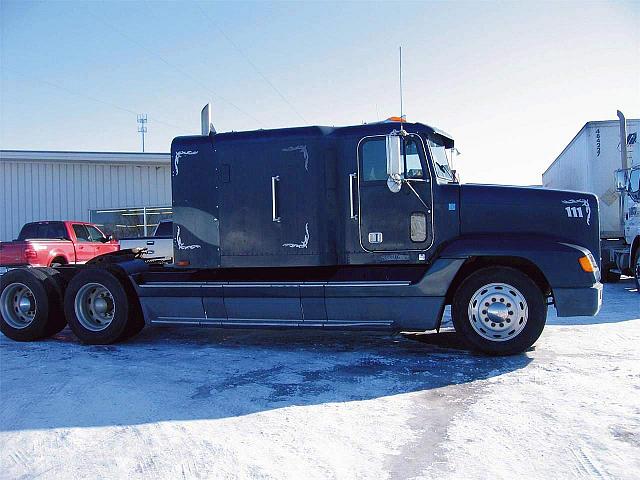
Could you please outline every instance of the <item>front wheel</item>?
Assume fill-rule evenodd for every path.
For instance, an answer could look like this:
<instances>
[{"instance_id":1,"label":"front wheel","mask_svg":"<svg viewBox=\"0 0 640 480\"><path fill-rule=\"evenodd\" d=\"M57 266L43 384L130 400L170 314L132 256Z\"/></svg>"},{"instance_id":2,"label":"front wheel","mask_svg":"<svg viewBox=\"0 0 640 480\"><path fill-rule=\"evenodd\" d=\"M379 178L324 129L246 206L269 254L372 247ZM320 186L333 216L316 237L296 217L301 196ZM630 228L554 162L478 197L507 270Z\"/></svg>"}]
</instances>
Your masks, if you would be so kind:
<instances>
[{"instance_id":1,"label":"front wheel","mask_svg":"<svg viewBox=\"0 0 640 480\"><path fill-rule=\"evenodd\" d=\"M508 267L488 267L475 272L463 281L454 295L452 306L453 325L469 348L493 355L508 355L522 352L529 348L540 336L546 322L547 307L544 295L535 282L521 271Z\"/></svg>"}]
</instances>

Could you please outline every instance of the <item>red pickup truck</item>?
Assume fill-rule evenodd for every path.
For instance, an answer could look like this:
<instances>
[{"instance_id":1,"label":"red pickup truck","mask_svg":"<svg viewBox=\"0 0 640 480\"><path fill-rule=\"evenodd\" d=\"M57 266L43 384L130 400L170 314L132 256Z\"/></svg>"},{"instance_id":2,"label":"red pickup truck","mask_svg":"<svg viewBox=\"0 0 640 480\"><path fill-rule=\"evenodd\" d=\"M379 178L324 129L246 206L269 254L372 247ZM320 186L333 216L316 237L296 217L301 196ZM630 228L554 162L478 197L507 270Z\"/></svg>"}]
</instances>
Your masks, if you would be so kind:
<instances>
[{"instance_id":1,"label":"red pickup truck","mask_svg":"<svg viewBox=\"0 0 640 480\"><path fill-rule=\"evenodd\" d=\"M111 237L107 237L93 224L85 222L67 221L43 221L25 224L21 230L17 240L10 242L0 242L0 271L3 267L34 266L52 266L68 264L82 264L99 255L119 250L119 244Z\"/></svg>"}]
</instances>

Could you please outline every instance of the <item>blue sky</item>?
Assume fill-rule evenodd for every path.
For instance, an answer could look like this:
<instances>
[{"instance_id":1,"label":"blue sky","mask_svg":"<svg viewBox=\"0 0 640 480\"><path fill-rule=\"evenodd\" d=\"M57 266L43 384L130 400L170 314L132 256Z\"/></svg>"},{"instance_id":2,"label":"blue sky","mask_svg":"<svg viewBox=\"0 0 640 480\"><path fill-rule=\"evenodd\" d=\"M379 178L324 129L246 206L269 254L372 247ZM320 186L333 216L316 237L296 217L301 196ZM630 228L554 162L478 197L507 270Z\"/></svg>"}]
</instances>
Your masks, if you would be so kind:
<instances>
[{"instance_id":1,"label":"blue sky","mask_svg":"<svg viewBox=\"0 0 640 480\"><path fill-rule=\"evenodd\" d=\"M587 120L613 119L618 107L630 118L640 118L640 4L636 2L336 2L162 2L146 0L125 2L33 2L1 0L0 149L140 151L135 113L148 113L147 151L168 151L172 137L199 132L199 109L212 100L217 131L273 128L305 124L342 125L374 121L398 114L398 45L403 45L405 110L408 120L428 123L452 133L462 154L456 166L464 181L524 184L540 183L541 173Z\"/></svg>"}]
</instances>

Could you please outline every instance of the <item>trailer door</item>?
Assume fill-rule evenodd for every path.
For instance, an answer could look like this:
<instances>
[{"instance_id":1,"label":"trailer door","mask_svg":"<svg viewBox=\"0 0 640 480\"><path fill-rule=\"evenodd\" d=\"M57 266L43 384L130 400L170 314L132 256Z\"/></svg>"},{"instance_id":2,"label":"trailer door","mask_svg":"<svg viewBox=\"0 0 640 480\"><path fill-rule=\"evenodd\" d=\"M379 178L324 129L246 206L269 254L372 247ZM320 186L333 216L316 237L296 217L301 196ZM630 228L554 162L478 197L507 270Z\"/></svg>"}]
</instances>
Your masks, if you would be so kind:
<instances>
[{"instance_id":1,"label":"trailer door","mask_svg":"<svg viewBox=\"0 0 640 480\"><path fill-rule=\"evenodd\" d=\"M401 191L392 193L387 185L386 141L384 136L365 137L358 143L358 215L361 247L368 252L422 251L431 247L433 237L432 216L432 201L430 172L426 165L424 146L420 137L416 135L408 135L402 142L402 150L405 166L405 173Z\"/></svg>"}]
</instances>

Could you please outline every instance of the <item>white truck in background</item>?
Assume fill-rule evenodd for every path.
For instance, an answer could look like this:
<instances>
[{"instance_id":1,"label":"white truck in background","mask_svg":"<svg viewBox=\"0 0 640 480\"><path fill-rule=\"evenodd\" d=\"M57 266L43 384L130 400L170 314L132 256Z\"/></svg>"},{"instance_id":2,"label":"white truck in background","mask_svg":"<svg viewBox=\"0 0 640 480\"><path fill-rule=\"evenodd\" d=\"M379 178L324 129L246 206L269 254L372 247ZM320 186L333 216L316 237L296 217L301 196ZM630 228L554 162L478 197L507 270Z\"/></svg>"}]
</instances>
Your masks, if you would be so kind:
<instances>
[{"instance_id":1,"label":"white truck in background","mask_svg":"<svg viewBox=\"0 0 640 480\"><path fill-rule=\"evenodd\" d=\"M638 138L640 127L640 119L627 119L618 111L619 120L587 122L583 127L542 175L543 187L551 189L565 189L592 192L598 196L600 209L602 275L603 281L615 282L624 274L636 276L636 283L640 282L640 153ZM574 212L568 204L567 215L571 216Z\"/></svg>"},{"instance_id":2,"label":"white truck in background","mask_svg":"<svg viewBox=\"0 0 640 480\"><path fill-rule=\"evenodd\" d=\"M163 220L158 223L151 237L132 237L119 239L120 250L139 248L145 248L146 252L141 257L145 259L156 259L163 262L173 262L173 224L172 220Z\"/></svg>"}]
</instances>

